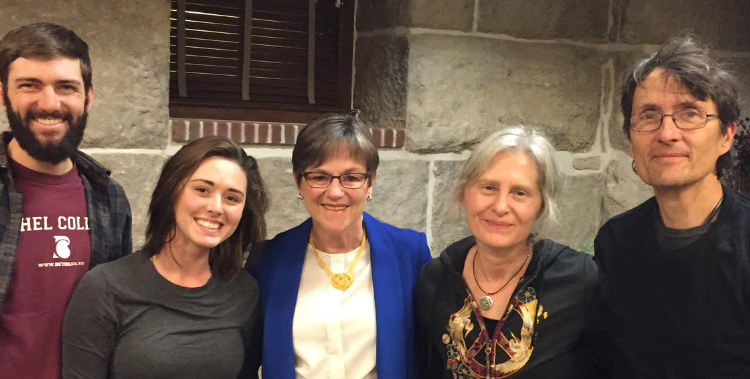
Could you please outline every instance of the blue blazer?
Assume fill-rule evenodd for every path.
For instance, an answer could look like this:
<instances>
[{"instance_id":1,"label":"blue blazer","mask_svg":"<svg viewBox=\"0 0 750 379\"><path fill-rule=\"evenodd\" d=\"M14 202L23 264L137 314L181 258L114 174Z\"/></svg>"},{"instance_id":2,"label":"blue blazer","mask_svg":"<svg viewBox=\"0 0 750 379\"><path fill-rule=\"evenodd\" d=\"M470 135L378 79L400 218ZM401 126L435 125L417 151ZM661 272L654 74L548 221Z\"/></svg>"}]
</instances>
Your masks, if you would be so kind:
<instances>
[{"instance_id":1,"label":"blue blazer","mask_svg":"<svg viewBox=\"0 0 750 379\"><path fill-rule=\"evenodd\" d=\"M398 228L381 222L364 212L364 225L370 246L377 333L376 342L376 369L378 377L392 379L417 377L414 337L413 304L413 290L420 267L431 258L424 233ZM293 337L292 333L293 319L303 265L313 221L309 219L296 227L279 234L267 243L257 266L252 270L259 283L264 320L262 363L264 379L295 378Z\"/></svg>"}]
</instances>

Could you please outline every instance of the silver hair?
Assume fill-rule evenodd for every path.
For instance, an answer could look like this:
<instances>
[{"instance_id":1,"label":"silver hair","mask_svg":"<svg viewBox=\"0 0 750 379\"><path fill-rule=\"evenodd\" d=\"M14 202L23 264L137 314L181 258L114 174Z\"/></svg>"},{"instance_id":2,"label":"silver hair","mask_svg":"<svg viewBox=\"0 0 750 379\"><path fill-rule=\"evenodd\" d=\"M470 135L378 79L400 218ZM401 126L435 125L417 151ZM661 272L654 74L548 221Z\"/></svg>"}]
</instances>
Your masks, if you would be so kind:
<instances>
[{"instance_id":1,"label":"silver hair","mask_svg":"<svg viewBox=\"0 0 750 379\"><path fill-rule=\"evenodd\" d=\"M555 198L558 188L557 167L554 157L555 149L541 133L535 130L518 125L505 128L491 135L477 145L464 165L453 189L452 199L454 214L458 214L458 210L466 188L481 176L498 154L508 151L520 151L526 153L536 164L538 176L538 184L542 197L542 213L535 223L533 232L538 233L545 225L556 222L557 216L557 209Z\"/></svg>"}]
</instances>

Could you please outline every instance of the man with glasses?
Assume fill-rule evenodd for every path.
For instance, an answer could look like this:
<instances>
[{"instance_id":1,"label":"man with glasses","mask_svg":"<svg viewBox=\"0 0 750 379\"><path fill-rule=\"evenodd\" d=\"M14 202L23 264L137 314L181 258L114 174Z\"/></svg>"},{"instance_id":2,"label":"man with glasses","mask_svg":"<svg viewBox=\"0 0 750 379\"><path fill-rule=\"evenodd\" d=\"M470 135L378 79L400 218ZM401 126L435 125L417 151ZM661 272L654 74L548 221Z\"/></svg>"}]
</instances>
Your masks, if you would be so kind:
<instances>
[{"instance_id":1,"label":"man with glasses","mask_svg":"<svg viewBox=\"0 0 750 379\"><path fill-rule=\"evenodd\" d=\"M589 323L600 364L611 378L737 378L750 376L750 199L722 185L719 179L730 160L730 149L739 118L738 91L735 79L712 59L706 47L686 36L670 40L653 56L638 63L624 78L621 106L624 118L624 131L630 142L629 153L633 159L633 169L643 181L653 187L655 196L637 207L611 219L600 230L595 241L595 255L602 272Z\"/></svg>"}]
</instances>

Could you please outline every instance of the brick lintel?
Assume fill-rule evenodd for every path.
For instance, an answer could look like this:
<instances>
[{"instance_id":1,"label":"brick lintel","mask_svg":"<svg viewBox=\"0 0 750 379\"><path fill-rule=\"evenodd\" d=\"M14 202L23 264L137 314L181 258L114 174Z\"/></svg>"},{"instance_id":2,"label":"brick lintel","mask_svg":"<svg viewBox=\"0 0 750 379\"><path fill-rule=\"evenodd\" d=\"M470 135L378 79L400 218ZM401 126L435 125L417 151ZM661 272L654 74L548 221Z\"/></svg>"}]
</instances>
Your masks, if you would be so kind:
<instances>
[{"instance_id":1,"label":"brick lintel","mask_svg":"<svg viewBox=\"0 0 750 379\"><path fill-rule=\"evenodd\" d=\"M269 145L290 146L295 144L298 133L307 124L299 123L292 123L241 121L185 119L170 119L171 140L178 143L185 143L206 136L217 135L227 137L239 144L246 145ZM369 128L377 148L403 148L405 140L405 133L404 129Z\"/></svg>"}]
</instances>

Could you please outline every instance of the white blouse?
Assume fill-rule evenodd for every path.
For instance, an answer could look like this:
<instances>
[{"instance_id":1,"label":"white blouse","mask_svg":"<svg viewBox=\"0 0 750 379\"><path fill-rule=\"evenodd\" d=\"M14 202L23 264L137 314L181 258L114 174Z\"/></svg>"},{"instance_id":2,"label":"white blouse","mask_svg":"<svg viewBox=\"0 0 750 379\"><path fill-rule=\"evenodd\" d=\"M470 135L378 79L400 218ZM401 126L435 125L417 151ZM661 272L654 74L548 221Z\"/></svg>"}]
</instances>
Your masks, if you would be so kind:
<instances>
[{"instance_id":1,"label":"white blouse","mask_svg":"<svg viewBox=\"0 0 750 379\"><path fill-rule=\"evenodd\" d=\"M367 243L362 254L353 271L354 281L345 292L331 287L329 276L320 265L309 245L305 256L293 322L293 337L296 378L319 378L342 379L376 378L376 320L369 243ZM356 249L342 254L329 254L319 251L321 259L327 264L333 273L346 272L349 266L356 256Z\"/></svg>"}]
</instances>

